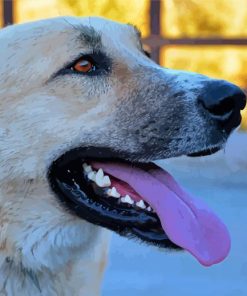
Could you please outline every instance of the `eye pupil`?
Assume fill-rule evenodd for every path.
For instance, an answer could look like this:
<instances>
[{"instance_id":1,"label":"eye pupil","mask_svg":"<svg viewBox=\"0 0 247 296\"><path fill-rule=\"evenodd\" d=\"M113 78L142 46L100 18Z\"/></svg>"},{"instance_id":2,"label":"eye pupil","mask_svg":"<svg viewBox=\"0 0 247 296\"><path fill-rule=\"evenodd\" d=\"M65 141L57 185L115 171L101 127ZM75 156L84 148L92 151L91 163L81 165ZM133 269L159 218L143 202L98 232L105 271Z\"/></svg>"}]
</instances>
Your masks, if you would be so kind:
<instances>
[{"instance_id":1,"label":"eye pupil","mask_svg":"<svg viewBox=\"0 0 247 296\"><path fill-rule=\"evenodd\" d=\"M95 70L95 65L89 60L85 58L81 58L81 59L77 61L72 69L77 72L86 73L90 72Z\"/></svg>"}]
</instances>

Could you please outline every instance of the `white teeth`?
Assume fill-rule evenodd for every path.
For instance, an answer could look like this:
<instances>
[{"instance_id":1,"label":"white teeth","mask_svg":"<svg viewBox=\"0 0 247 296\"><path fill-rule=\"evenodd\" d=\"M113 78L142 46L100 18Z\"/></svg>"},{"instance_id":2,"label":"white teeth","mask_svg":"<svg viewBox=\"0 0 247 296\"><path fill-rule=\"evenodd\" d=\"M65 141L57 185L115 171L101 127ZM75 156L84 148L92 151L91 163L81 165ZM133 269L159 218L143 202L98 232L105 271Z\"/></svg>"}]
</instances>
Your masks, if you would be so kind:
<instances>
[{"instance_id":1,"label":"white teeth","mask_svg":"<svg viewBox=\"0 0 247 296\"><path fill-rule=\"evenodd\" d=\"M91 166L86 164L87 163L83 163L83 168L85 173L89 173L92 172L92 167Z\"/></svg>"},{"instance_id":2,"label":"white teeth","mask_svg":"<svg viewBox=\"0 0 247 296\"><path fill-rule=\"evenodd\" d=\"M104 176L103 170L100 168L96 174L95 179L96 184L100 187L108 187L112 184L111 183L109 176Z\"/></svg>"},{"instance_id":3,"label":"white teeth","mask_svg":"<svg viewBox=\"0 0 247 296\"><path fill-rule=\"evenodd\" d=\"M101 167L97 172L93 171L91 166L86 163L83 163L83 167L84 171L87 175L88 179L94 182L100 187L107 187L111 186L111 181L108 175L104 176L104 173ZM134 201L132 199L129 195L125 195L123 198L114 186L110 188L106 191L109 196L117 198L121 198L121 202L126 203L133 205ZM141 201L136 202L136 206L137 206L143 209L147 209L148 212L153 211L153 210L150 206L146 207L143 200L139 200Z\"/></svg>"},{"instance_id":4,"label":"white teeth","mask_svg":"<svg viewBox=\"0 0 247 296\"><path fill-rule=\"evenodd\" d=\"M97 173L96 176L97 179L102 179L104 176L103 170L100 168Z\"/></svg>"},{"instance_id":5,"label":"white teeth","mask_svg":"<svg viewBox=\"0 0 247 296\"><path fill-rule=\"evenodd\" d=\"M111 183L109 176L104 176L103 181L103 187L108 187L112 184Z\"/></svg>"},{"instance_id":6,"label":"white teeth","mask_svg":"<svg viewBox=\"0 0 247 296\"><path fill-rule=\"evenodd\" d=\"M133 204L134 202L129 195L125 195L127 196L121 198L121 202L126 203Z\"/></svg>"},{"instance_id":7,"label":"white teeth","mask_svg":"<svg viewBox=\"0 0 247 296\"><path fill-rule=\"evenodd\" d=\"M108 187L112 184L111 183L109 176L104 176L104 173L102 169L100 168L97 173L94 171L93 171L91 166L88 166L85 162L83 165L84 170L87 174L88 179L89 179L94 182L100 187Z\"/></svg>"},{"instance_id":8,"label":"white teeth","mask_svg":"<svg viewBox=\"0 0 247 296\"><path fill-rule=\"evenodd\" d=\"M143 201L144 200L140 200L140 201L136 203L137 206L143 209L147 208L146 207Z\"/></svg>"},{"instance_id":9,"label":"white teeth","mask_svg":"<svg viewBox=\"0 0 247 296\"><path fill-rule=\"evenodd\" d=\"M113 187L107 191L107 194L113 197L118 198L121 196L117 191L115 187Z\"/></svg>"},{"instance_id":10,"label":"white teeth","mask_svg":"<svg viewBox=\"0 0 247 296\"><path fill-rule=\"evenodd\" d=\"M91 173L90 171L87 175L88 179L90 179L90 180L95 182L96 174L93 170Z\"/></svg>"}]
</instances>

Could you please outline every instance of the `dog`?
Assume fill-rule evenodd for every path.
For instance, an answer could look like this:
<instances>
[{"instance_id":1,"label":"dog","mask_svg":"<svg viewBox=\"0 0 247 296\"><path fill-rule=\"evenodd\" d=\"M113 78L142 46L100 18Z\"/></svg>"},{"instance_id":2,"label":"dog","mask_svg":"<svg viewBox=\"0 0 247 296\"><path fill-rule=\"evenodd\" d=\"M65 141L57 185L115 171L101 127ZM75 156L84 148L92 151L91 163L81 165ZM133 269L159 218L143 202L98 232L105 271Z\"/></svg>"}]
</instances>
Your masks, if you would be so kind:
<instances>
[{"instance_id":1,"label":"dog","mask_svg":"<svg viewBox=\"0 0 247 296\"><path fill-rule=\"evenodd\" d=\"M111 231L162 248L187 250L201 263L208 266L222 261L228 254L230 247L230 239L226 227L202 202L196 201L181 188L170 175L153 164L154 160L185 155L197 157L211 154L223 148L229 135L241 122L240 110L244 109L246 98L240 88L226 81L213 79L199 74L163 68L150 59L149 54L143 49L140 32L133 26L95 17L82 18L60 17L6 27L0 31L0 153L1 157L0 174L0 295L39 295L52 296L81 295L92 296L99 295L102 277L106 262Z\"/></svg>"}]
</instances>

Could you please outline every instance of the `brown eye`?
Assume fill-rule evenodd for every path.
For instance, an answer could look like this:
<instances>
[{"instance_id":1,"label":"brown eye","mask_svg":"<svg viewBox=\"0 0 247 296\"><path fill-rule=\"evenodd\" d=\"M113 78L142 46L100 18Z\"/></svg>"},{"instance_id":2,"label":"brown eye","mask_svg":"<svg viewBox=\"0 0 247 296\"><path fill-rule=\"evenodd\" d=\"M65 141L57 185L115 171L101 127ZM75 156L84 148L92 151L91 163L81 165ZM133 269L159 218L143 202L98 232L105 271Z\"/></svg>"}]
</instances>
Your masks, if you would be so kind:
<instances>
[{"instance_id":1,"label":"brown eye","mask_svg":"<svg viewBox=\"0 0 247 296\"><path fill-rule=\"evenodd\" d=\"M87 73L92 71L95 70L95 67L93 63L89 60L85 58L80 58L82 59L78 60L72 68L72 70L83 73Z\"/></svg>"}]
</instances>

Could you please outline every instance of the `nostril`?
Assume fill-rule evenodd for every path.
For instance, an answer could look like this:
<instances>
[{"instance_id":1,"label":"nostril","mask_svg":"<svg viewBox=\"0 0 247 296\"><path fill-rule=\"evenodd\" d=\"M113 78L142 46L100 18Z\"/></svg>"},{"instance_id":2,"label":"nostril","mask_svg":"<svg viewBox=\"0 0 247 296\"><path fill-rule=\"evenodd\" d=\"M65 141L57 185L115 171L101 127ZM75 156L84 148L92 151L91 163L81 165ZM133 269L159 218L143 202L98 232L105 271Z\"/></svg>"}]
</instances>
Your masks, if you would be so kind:
<instances>
[{"instance_id":1,"label":"nostril","mask_svg":"<svg viewBox=\"0 0 247 296\"><path fill-rule=\"evenodd\" d=\"M212 118L216 124L217 122L217 127L223 130L227 133L229 133L241 123L241 110L243 110L246 104L246 96L244 92L237 86L226 81L222 80L216 80L212 79L205 82L204 86L201 91L201 93L198 98L199 102L204 110L204 115L208 118Z\"/></svg>"},{"instance_id":2,"label":"nostril","mask_svg":"<svg viewBox=\"0 0 247 296\"><path fill-rule=\"evenodd\" d=\"M230 114L234 109L235 107L235 96L230 96L232 97L228 97L220 101L215 101L215 103L213 104L206 104L206 102L204 101L202 101L203 107L207 110L213 115L218 116L216 117L221 116L219 117Z\"/></svg>"},{"instance_id":3,"label":"nostril","mask_svg":"<svg viewBox=\"0 0 247 296\"><path fill-rule=\"evenodd\" d=\"M199 98L200 103L201 103L205 110L207 110L209 115L213 118L219 121L224 122L228 121L233 117L240 117L240 111L245 107L246 101L246 97L243 91L237 86L226 81L222 80L209 80L203 89L203 92Z\"/></svg>"}]
</instances>

